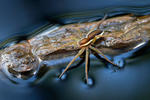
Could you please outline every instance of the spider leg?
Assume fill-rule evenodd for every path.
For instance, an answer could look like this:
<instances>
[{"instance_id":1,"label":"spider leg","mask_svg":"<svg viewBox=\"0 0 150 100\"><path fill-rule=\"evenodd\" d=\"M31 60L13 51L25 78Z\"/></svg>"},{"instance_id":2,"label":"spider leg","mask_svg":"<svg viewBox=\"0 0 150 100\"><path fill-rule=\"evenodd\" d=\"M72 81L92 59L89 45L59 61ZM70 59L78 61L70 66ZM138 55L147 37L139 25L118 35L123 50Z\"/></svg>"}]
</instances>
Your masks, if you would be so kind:
<instances>
[{"instance_id":1,"label":"spider leg","mask_svg":"<svg viewBox=\"0 0 150 100\"><path fill-rule=\"evenodd\" d=\"M111 61L99 50L98 49L91 46L88 47L102 56L104 57L104 59L113 65L119 67L119 66L115 64Z\"/></svg>"},{"instance_id":2,"label":"spider leg","mask_svg":"<svg viewBox=\"0 0 150 100\"><path fill-rule=\"evenodd\" d=\"M88 34L95 30L96 28L99 29L99 27L104 21L107 17L107 14L105 14L105 15L99 22L98 20L98 24L93 27L92 26L92 30L91 28L89 32L88 33Z\"/></svg>"},{"instance_id":3,"label":"spider leg","mask_svg":"<svg viewBox=\"0 0 150 100\"><path fill-rule=\"evenodd\" d=\"M86 51L85 64L85 71L86 81L88 84L88 65L89 53L89 48L87 46Z\"/></svg>"},{"instance_id":4,"label":"spider leg","mask_svg":"<svg viewBox=\"0 0 150 100\"><path fill-rule=\"evenodd\" d=\"M70 62L65 69L61 74L59 77L60 79L62 76L68 69L75 60L85 51L85 48L83 48L77 53L79 54L75 54L77 55L71 60L73 61L70 61Z\"/></svg>"},{"instance_id":5,"label":"spider leg","mask_svg":"<svg viewBox=\"0 0 150 100\"><path fill-rule=\"evenodd\" d=\"M85 57L81 58L81 60L79 61L80 62L76 64L76 65L69 68L68 67L68 71L79 67L80 65L84 63L85 59Z\"/></svg>"}]
</instances>

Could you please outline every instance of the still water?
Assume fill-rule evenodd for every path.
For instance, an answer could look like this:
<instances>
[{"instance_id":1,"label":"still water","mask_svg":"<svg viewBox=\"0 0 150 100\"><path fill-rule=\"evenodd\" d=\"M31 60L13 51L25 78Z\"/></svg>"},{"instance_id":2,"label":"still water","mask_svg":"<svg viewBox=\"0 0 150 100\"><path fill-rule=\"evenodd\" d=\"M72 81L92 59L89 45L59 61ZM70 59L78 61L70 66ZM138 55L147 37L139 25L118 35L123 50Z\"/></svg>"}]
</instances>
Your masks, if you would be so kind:
<instances>
[{"instance_id":1,"label":"still water","mask_svg":"<svg viewBox=\"0 0 150 100\"><path fill-rule=\"evenodd\" d=\"M84 82L84 64L80 65L80 67L72 70L67 73L63 76L61 80L57 78L60 73L63 69L68 63L70 58L63 59L58 61L55 68L46 67L45 64L41 65L42 70L39 69L40 72L36 75L27 80L9 79L3 74L1 72L0 89L0 100L56 100L68 99L75 100L77 99L82 100L86 99L89 100L124 100L150 100L150 75L149 77L150 69L150 63L149 61L150 57L149 48L145 46L145 48L132 57L125 60L126 64L124 69L118 70L115 72L110 68L105 67L99 60L92 57L90 71L90 77L88 86ZM128 0L124 1L118 0L113 1L109 0L102 1L94 0L93 1L87 0L87 2L81 2L80 0L72 1L67 0L63 2L50 0L38 0L38 2L30 1L26 1L22 2L17 0L12 3L7 0L0 4L1 5L5 4L8 7L2 7L6 14L2 13L2 22L0 30L1 38L0 36L1 47L5 44L9 45L18 41L25 39L30 36L36 35L50 26L46 25L49 23L54 24L62 24L60 25L71 23L92 21L97 20L103 17L107 13L110 17L117 16L123 14L127 14L132 13L135 15L143 15L150 14L150 0ZM9 14L13 17L8 16L11 8L11 10L15 13ZM13 7L19 7L17 8Z\"/></svg>"}]
</instances>

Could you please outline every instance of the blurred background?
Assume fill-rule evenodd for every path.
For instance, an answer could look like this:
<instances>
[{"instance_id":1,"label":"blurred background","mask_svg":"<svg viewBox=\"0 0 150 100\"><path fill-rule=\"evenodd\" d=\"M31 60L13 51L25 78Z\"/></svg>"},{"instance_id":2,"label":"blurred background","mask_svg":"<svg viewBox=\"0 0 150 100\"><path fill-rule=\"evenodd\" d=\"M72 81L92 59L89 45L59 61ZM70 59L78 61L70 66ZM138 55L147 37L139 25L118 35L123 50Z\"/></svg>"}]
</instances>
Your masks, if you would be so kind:
<instances>
[{"instance_id":1,"label":"blurred background","mask_svg":"<svg viewBox=\"0 0 150 100\"><path fill-rule=\"evenodd\" d=\"M64 100L62 99L69 100L86 100L84 99L91 100L150 100L150 77L149 75L150 71L149 62L150 57L150 53L132 59L128 59L125 69L116 72L112 72L112 70L107 68L103 66L99 66L99 63L91 63L92 66L90 70L90 75L93 79L93 87L88 87L84 84L83 80L84 74L84 70L83 65L79 68L72 71L69 74L66 80L62 81L57 80L56 77L53 77L54 72L50 72L43 76L41 80L36 85L22 86L8 84L1 79L0 82L0 100ZM0 0L0 42L4 41L13 36L20 34L26 34L31 31L50 21L58 23L70 23L70 20L76 19L77 21L81 19L92 18L93 15L95 19L98 16L102 17L106 12L111 16L115 16L119 14L133 13L139 15L144 15L149 14L150 8L149 9L150 4L150 0ZM68 14L75 14L70 18ZM83 12L83 15L80 13L77 12ZM89 12L92 14L87 14Z\"/></svg>"}]
</instances>

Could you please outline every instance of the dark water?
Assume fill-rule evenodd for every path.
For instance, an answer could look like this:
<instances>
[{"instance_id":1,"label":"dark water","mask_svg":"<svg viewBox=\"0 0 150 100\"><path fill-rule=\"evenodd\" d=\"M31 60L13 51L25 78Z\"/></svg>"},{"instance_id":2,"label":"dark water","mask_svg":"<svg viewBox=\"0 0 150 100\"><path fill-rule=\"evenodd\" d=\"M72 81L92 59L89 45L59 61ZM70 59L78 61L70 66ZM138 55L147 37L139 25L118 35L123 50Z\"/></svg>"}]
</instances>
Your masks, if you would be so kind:
<instances>
[{"instance_id":1,"label":"dark water","mask_svg":"<svg viewBox=\"0 0 150 100\"><path fill-rule=\"evenodd\" d=\"M45 68L46 72L49 69L49 70L44 76L40 74L39 79L31 84L23 84L29 81L21 81L21 84L16 84L11 82L1 75L0 86L0 100L50 100L64 100L62 99L75 100L77 99L82 100L86 99L89 100L150 100L150 75L149 77L150 70L150 61L149 63L150 56L150 52L141 51L139 56L136 56L126 60L126 64L124 69L114 72L111 68L107 68L98 60L94 59L91 61L90 74L90 82L88 87L84 82L84 63L78 69L74 69L67 73L63 80L59 80L57 77L60 73L61 68L56 68L61 65L63 67L67 65L67 60L64 64L62 59L62 63L58 64L55 69ZM64 24L77 22L92 21L103 17L106 12L110 17L115 16L122 14L132 13L136 15L145 15L150 13L150 0L88 0L28 0L1 0L0 3L0 42L10 39L11 37L21 35L26 36L33 33L39 27L43 25L49 21L52 23ZM30 81L34 81L33 77ZM25 38L19 37L23 40Z\"/></svg>"}]
</instances>

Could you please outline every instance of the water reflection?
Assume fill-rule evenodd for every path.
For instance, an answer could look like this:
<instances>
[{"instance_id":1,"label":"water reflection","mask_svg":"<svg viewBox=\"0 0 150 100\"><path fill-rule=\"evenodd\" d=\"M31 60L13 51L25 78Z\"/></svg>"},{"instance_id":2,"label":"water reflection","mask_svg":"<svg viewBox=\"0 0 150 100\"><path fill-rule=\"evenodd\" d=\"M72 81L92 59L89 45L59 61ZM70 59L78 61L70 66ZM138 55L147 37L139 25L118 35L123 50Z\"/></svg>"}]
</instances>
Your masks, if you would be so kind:
<instances>
[{"instance_id":1,"label":"water reflection","mask_svg":"<svg viewBox=\"0 0 150 100\"><path fill-rule=\"evenodd\" d=\"M62 59L60 58L55 59L57 60L50 60L50 61L46 59L44 60L43 60L37 55L33 53L35 53L35 51L31 44L30 46L30 41L34 41L35 39L26 40L22 40L21 42L20 38L17 43L16 40L17 42L18 37L14 37L14 39L11 39L16 41L12 41L12 43L8 42L3 42L6 44L2 46L1 52L1 64L3 73L11 80L17 83L21 83L21 80L26 80L29 82L33 81L38 80L43 77L42 76L43 75L50 70L51 70L63 67L61 66L67 66L64 64L68 61L70 61L70 57L72 60L72 56L66 57ZM146 42L142 42L134 47L132 47L133 50L123 53L119 55L110 57L109 56L106 58L110 58L114 63L123 68L125 63L124 60L125 59L131 56L133 56L134 53L148 44L150 44ZM49 34L52 30L56 30L58 26L56 25L49 25L49 24L47 25L35 33L35 34L39 33L39 36L42 36L49 35ZM98 59L102 60L107 67L111 67L115 72L115 66L112 65L107 63L104 58L105 57L94 54ZM94 83L91 77L89 83L86 84L90 86ZM65 80L67 76L67 74L65 74L61 79L61 80ZM81 60L83 62L78 62L80 60L77 60L78 64L75 66L79 65L78 66L84 62ZM46 69L48 71L40 71L42 70L42 68ZM50 34L50 36L53 35L55 34ZM41 72L44 74L40 75ZM37 76L41 76L40 77L41 78L37 77ZM45 39L41 41L45 41ZM46 46L48 45L46 42ZM28 39L28 37L25 38ZM40 45L40 44L41 43L37 44ZM23 39L25 39L24 37ZM9 38L8 40L10 40ZM40 52L42 52L41 50ZM43 52L45 52L44 50ZM93 59L95 59L94 57ZM45 47L45 44L44 45ZM60 67L57 67L58 66Z\"/></svg>"},{"instance_id":2,"label":"water reflection","mask_svg":"<svg viewBox=\"0 0 150 100\"><path fill-rule=\"evenodd\" d=\"M135 58L129 59L127 60L127 64L125 70L118 71L115 73L110 72L110 69L105 68L103 64L98 60L92 56L91 62L91 66L90 70L91 76L89 79L89 83L88 84L84 84L84 78L83 80L84 74L84 65L81 65L79 69L78 67L77 69L70 72L68 76L64 76L63 80L58 80L57 76L61 73L59 69L62 69L62 67L66 66L69 61L72 57L64 59L57 59L59 60L55 62L53 61L49 61L43 62L37 67L39 68L35 70L28 73L20 74L16 76L13 75L13 71L6 68L3 69L3 73L0 74L2 74L13 84L33 84L33 86L37 86L39 88L34 90L34 96L36 92L37 93L37 97L42 95L44 98L45 94L50 98L53 97L56 99L68 98L71 99L76 96L79 99L86 96L89 100L93 98L94 95L97 99L101 98L106 99L112 99L113 97L122 98L128 100L130 95L130 97L134 97L138 99L143 99L143 97L148 97L149 99L149 94L146 93L150 93L149 85L150 81L149 74L150 69L149 68L149 59L150 55L146 55L144 56L140 56L142 57L136 56ZM126 7L128 8L117 8L111 9L109 15L112 16L125 13L134 13L139 15L143 15L149 13L149 8L147 7L139 8ZM85 16L80 19L80 17L75 17L67 18L67 16L64 18L59 17L61 18L58 19L64 23L83 22L88 20L91 21L96 20L102 17L103 15L103 11L100 15L96 12L97 15L93 16L93 15L87 17ZM134 50L125 54L117 56L112 59L117 65L124 66L124 59L129 58L127 57L138 55L139 53L135 51L142 48L136 48L134 52ZM73 96L67 95L70 91ZM28 91L29 92L34 87L30 87ZM147 53L142 50L142 54ZM16 43L19 43L15 41L12 45ZM17 94L15 94L12 91L13 95L13 96ZM77 64L79 60L80 59L75 63ZM19 38L13 38L15 39L13 40L17 39ZM149 47L148 45L147 49L147 51ZM37 99L41 99L39 98L34 98ZM22 91L26 91L25 89ZM19 90L18 95L20 92ZM63 95L64 97L61 96ZM41 100L43 99L42 97Z\"/></svg>"}]
</instances>

